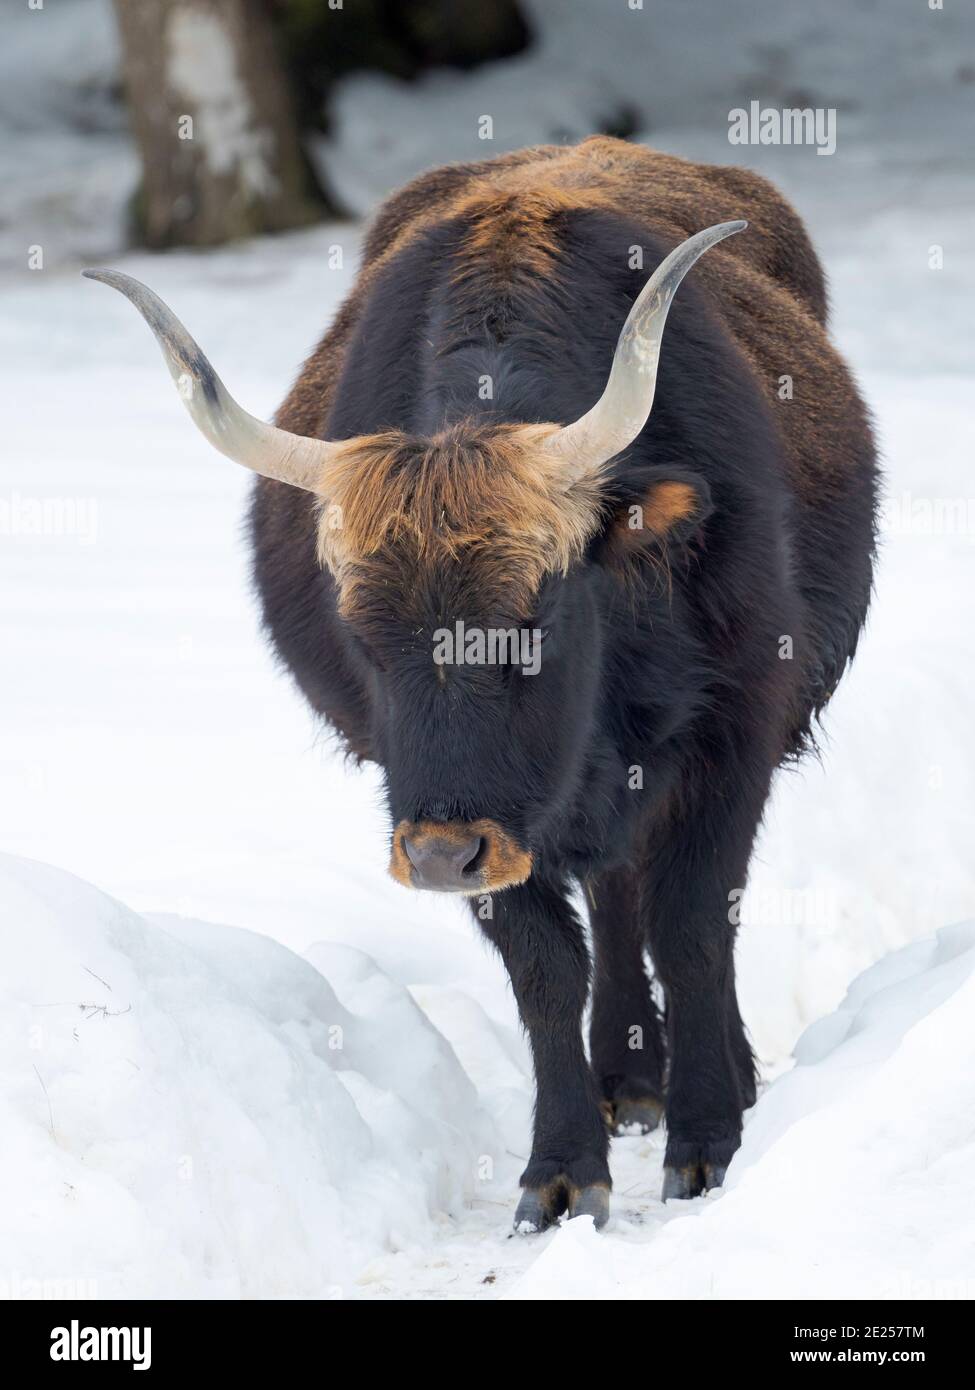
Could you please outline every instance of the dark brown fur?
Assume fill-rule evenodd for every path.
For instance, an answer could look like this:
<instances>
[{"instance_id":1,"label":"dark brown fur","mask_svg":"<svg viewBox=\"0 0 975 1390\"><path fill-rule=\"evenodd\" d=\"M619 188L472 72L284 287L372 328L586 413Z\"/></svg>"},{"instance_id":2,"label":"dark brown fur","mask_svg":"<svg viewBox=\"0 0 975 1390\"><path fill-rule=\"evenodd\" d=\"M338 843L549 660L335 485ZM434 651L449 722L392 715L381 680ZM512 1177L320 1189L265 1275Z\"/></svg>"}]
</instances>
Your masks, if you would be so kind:
<instances>
[{"instance_id":1,"label":"dark brown fur","mask_svg":"<svg viewBox=\"0 0 975 1390\"><path fill-rule=\"evenodd\" d=\"M448 166L420 177L385 203L368 235L357 283L275 417L278 425L295 433L323 437L342 370L344 350L378 271L424 229L440 219L461 217L468 226L464 257L454 276L461 288L470 281L472 298L494 282L497 315L517 278L534 272L558 278L558 244L551 225L565 209L613 208L652 228L675 245L704 226L740 217L749 220L749 234L724 241L705 256L694 271L743 352L784 437L792 484L812 512L828 508L844 484L840 471L849 455L841 443L851 415L863 415L847 369L825 335L826 291L819 265L804 229L791 207L765 180L746 170L696 164L607 137L595 137L575 147L540 146L481 164ZM269 536L291 537L314 530L314 516L302 494L273 482L262 482L264 523ZM388 439L383 506L396 490L389 477L400 441ZM338 529L332 537L332 554L355 559ZM780 377L792 377L793 398L779 399ZM345 508L343 524L357 529L358 508ZM318 553L329 560L327 536ZM395 520L388 515L383 522L388 534ZM308 586L307 570L295 582ZM822 410L824 396L835 408ZM296 557L306 548L290 546Z\"/></svg>"},{"instance_id":2,"label":"dark brown fur","mask_svg":"<svg viewBox=\"0 0 975 1390\"><path fill-rule=\"evenodd\" d=\"M700 262L694 274L714 291L714 302L749 359L770 402L778 404L778 377L787 371L796 383L795 398L781 418L797 483L808 494L829 491L832 451L823 436L816 405L820 390L846 399L851 394L848 372L825 336L826 293L820 267L801 223L789 205L767 181L747 170L696 164L607 137L595 137L575 147L540 146L479 165L448 166L425 174L389 199L380 212L367 239L358 283L277 413L277 424L296 433L320 437L329 413L345 345L376 270L432 221L455 215L471 219L469 274L498 274L504 289L504 275L540 265L557 276L557 248L546 226L564 208L614 207L677 243L706 226L744 216L749 222L749 235L725 240Z\"/></svg>"}]
</instances>

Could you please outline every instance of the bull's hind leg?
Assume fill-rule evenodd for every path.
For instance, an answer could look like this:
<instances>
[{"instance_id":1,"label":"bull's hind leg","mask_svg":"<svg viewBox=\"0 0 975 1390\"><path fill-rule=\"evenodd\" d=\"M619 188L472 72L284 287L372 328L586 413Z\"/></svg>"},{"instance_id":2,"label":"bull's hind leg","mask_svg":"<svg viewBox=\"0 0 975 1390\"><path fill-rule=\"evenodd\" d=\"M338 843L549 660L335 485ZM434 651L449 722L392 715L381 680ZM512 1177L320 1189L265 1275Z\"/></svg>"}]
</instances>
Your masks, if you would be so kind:
<instances>
[{"instance_id":1,"label":"bull's hind leg","mask_svg":"<svg viewBox=\"0 0 975 1390\"><path fill-rule=\"evenodd\" d=\"M742 1111L755 1101L754 1065L737 1006L734 978L734 929L729 914L732 890L743 888L752 842L765 792L749 801L740 794L727 801L717 798L670 825L666 839L650 843L642 906L655 970L664 987L669 1061L666 1113L668 1137L665 1159L663 1198L692 1197L723 1182L725 1171L740 1143Z\"/></svg>"},{"instance_id":2,"label":"bull's hind leg","mask_svg":"<svg viewBox=\"0 0 975 1390\"><path fill-rule=\"evenodd\" d=\"M646 1133L656 1128L664 1113L665 1050L660 1015L651 995L645 964L645 939L639 913L639 889L636 875L629 869L620 869L589 880L587 887L594 952L593 993L590 1032L590 1056L606 1122L612 1134Z\"/></svg>"},{"instance_id":3,"label":"bull's hind leg","mask_svg":"<svg viewBox=\"0 0 975 1390\"><path fill-rule=\"evenodd\" d=\"M529 1037L537 1082L532 1153L521 1178L523 1193L515 1215L515 1228L525 1232L543 1230L564 1213L593 1216L598 1227L604 1224L609 1214L610 1175L607 1160L608 1140L582 1038L582 1019L588 993L589 958L581 925L565 899L563 888L543 883L535 874L526 884L497 894L490 900L493 917L478 922L500 951L511 980L521 1018Z\"/></svg>"},{"instance_id":4,"label":"bull's hind leg","mask_svg":"<svg viewBox=\"0 0 975 1390\"><path fill-rule=\"evenodd\" d=\"M738 1070L739 1082L743 1109L747 1110L755 1104L757 1093L757 1083L755 1059L744 1028L738 1005L733 968L729 971L726 1001L726 1007L728 1011L730 1041Z\"/></svg>"}]
</instances>

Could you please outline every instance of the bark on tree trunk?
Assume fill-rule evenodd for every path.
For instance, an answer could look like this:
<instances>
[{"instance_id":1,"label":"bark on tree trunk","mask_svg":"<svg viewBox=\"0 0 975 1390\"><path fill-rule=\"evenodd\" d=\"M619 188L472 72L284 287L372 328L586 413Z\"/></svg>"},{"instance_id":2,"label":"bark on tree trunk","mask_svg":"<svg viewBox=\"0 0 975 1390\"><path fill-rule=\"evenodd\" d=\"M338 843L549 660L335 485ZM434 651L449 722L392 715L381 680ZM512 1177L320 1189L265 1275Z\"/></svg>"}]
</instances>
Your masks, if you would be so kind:
<instances>
[{"instance_id":1,"label":"bark on tree trunk","mask_svg":"<svg viewBox=\"0 0 975 1390\"><path fill-rule=\"evenodd\" d=\"M262 0L115 0L123 46L123 68L134 132L142 157L143 181L135 209L143 240L151 247L216 245L234 238L297 227L319 219L330 209L302 151L289 86L275 47L273 30Z\"/></svg>"}]
</instances>

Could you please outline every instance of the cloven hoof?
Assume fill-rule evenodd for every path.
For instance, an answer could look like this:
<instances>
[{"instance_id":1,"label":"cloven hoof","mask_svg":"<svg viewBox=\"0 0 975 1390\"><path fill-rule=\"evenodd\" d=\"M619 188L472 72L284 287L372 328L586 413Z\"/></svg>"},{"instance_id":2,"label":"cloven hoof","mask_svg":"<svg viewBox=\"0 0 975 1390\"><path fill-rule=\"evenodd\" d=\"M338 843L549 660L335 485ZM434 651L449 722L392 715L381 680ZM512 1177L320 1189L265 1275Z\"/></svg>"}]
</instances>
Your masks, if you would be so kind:
<instances>
[{"instance_id":1,"label":"cloven hoof","mask_svg":"<svg viewBox=\"0 0 975 1390\"><path fill-rule=\"evenodd\" d=\"M535 1234L551 1228L565 1212L571 1218L588 1215L593 1217L596 1228L600 1229L606 1225L610 1212L610 1189L606 1184L596 1183L580 1188L560 1177L540 1188L527 1188L523 1190L514 1218L514 1231L519 1234Z\"/></svg>"}]
</instances>

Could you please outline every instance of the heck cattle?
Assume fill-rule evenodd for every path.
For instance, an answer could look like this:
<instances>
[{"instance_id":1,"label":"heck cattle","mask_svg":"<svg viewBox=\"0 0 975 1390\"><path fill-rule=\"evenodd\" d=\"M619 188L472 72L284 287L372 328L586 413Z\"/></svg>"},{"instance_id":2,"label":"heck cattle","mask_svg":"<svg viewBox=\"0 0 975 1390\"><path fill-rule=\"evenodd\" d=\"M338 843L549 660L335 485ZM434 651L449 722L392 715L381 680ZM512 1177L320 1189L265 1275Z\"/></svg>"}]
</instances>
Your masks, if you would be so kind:
<instances>
[{"instance_id":1,"label":"heck cattle","mask_svg":"<svg viewBox=\"0 0 975 1390\"><path fill-rule=\"evenodd\" d=\"M774 770L809 745L812 726L855 650L871 588L876 476L869 422L848 371L827 338L824 277L798 216L763 179L740 169L702 166L599 137L572 148L545 147L423 175L383 205L369 235L356 285L270 427L243 413L170 311L129 277L99 272L137 304L155 331L192 416L220 450L260 473L251 513L256 579L271 640L309 701L357 756L383 768L393 829L389 872L404 885L463 893L506 964L534 1056L537 1090L533 1145L515 1225L538 1230L566 1211L605 1221L609 1208L608 1133L652 1128L666 1115L665 1197L689 1197L721 1182L755 1093L754 1065L735 999L732 920ZM588 903L594 962L569 894L577 881ZM666 1003L660 1017L644 969L648 951ZM528 663L520 642L489 643L500 631L539 643ZM590 1061L582 1041L591 974ZM667 313L681 277L705 254Z\"/></svg>"}]
</instances>

